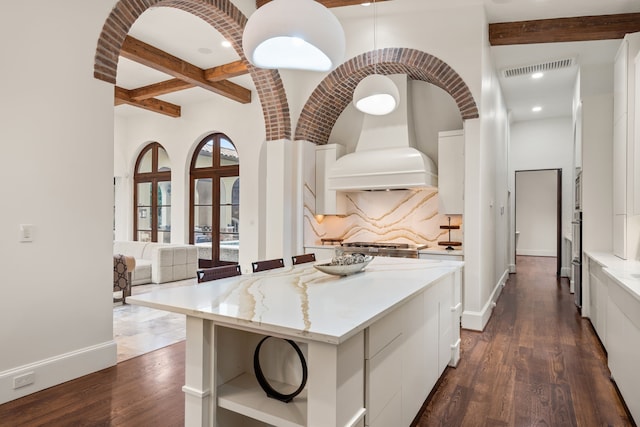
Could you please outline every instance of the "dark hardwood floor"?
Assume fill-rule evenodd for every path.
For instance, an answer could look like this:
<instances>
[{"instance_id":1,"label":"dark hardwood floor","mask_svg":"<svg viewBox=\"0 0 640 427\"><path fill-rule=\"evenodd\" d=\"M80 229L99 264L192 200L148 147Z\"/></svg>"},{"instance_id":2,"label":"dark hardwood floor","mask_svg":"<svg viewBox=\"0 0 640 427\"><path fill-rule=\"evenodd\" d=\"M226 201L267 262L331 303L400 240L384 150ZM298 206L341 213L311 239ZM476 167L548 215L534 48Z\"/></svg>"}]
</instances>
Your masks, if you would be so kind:
<instances>
[{"instance_id":1,"label":"dark hardwood floor","mask_svg":"<svg viewBox=\"0 0 640 427\"><path fill-rule=\"evenodd\" d=\"M417 419L415 426L518 426L634 426L610 381L604 353L588 321L578 315L565 279L558 281L555 276L555 258L518 257L518 274L511 276L501 295L493 315L484 332L462 331L462 358L457 369L448 368ZM184 400L181 388L184 383L184 341L123 362L114 367L59 385L0 406L0 426L182 426L184 417Z\"/></svg>"},{"instance_id":2,"label":"dark hardwood floor","mask_svg":"<svg viewBox=\"0 0 640 427\"><path fill-rule=\"evenodd\" d=\"M633 421L628 414L611 381L604 351L589 321L581 318L574 304L567 279L558 280L555 275L555 258L541 257L517 257L517 274L512 274L502 292L492 317L483 332L462 331L462 357L457 369L448 368L415 423L415 427L438 426L634 426Z\"/></svg>"},{"instance_id":3,"label":"dark hardwood floor","mask_svg":"<svg viewBox=\"0 0 640 427\"><path fill-rule=\"evenodd\" d=\"M18 399L0 406L0 427L43 426L52 427L65 426L80 426L171 427L184 426L184 395L181 388L184 384L185 341L119 363L115 366Z\"/></svg>"}]
</instances>

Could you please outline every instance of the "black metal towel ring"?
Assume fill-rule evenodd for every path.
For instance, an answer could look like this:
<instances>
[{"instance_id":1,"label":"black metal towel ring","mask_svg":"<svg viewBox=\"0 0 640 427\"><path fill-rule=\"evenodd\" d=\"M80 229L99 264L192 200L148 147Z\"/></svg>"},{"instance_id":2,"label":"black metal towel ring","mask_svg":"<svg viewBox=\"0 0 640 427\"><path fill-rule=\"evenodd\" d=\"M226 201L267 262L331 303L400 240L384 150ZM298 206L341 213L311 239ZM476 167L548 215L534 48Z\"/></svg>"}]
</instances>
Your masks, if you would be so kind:
<instances>
[{"instance_id":1,"label":"black metal towel ring","mask_svg":"<svg viewBox=\"0 0 640 427\"><path fill-rule=\"evenodd\" d=\"M260 364L259 355L262 344L268 339L273 337L271 336L266 336L260 341L255 350L254 355L254 371L259 384L266 393L268 397L287 403L291 401L295 397L304 389L307 381L308 371L306 361L301 350L295 342L289 339L285 339L294 349L298 355L302 366L302 381L299 387L292 394L283 394L274 389L268 382L264 376Z\"/></svg>"}]
</instances>

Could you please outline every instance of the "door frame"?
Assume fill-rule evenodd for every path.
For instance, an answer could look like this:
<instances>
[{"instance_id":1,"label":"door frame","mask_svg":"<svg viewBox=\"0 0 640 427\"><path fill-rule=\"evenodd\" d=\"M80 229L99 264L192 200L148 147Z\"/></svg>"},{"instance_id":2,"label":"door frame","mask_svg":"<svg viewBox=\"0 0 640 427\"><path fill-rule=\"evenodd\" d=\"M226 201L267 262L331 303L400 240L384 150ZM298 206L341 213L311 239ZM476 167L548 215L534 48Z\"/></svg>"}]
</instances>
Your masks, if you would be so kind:
<instances>
[{"instance_id":1,"label":"door frame","mask_svg":"<svg viewBox=\"0 0 640 427\"><path fill-rule=\"evenodd\" d=\"M517 183L518 173L523 172L531 172L556 171L556 253L556 276L561 278L562 262L562 168L548 168L546 169L532 169L518 170L514 171L514 217L514 225L513 229L514 237L514 244L513 248L514 262L517 266L517 250L515 242L515 233L517 229Z\"/></svg>"}]
</instances>

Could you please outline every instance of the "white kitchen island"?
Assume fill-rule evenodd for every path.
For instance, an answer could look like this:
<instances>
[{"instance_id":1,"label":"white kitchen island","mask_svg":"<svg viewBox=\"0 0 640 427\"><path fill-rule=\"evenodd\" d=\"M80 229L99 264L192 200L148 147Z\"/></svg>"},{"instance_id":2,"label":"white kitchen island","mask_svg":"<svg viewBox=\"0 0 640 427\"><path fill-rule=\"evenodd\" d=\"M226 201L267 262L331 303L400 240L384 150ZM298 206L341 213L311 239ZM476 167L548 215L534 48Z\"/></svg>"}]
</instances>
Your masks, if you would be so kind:
<instances>
[{"instance_id":1,"label":"white kitchen island","mask_svg":"<svg viewBox=\"0 0 640 427\"><path fill-rule=\"evenodd\" d=\"M166 289L128 298L129 303L186 314L187 344L185 387L185 426L192 426L360 426L408 426L411 422L447 365L455 366L459 360L462 262L377 257L360 273L344 277L327 275L306 264L183 287ZM265 335L294 340L300 347L308 365L308 380L302 393L288 404L267 397L256 381L253 368L253 357L256 346ZM266 340L261 352L263 369L271 384L278 390L288 384L295 389L301 382L300 359L283 340Z\"/></svg>"}]
</instances>

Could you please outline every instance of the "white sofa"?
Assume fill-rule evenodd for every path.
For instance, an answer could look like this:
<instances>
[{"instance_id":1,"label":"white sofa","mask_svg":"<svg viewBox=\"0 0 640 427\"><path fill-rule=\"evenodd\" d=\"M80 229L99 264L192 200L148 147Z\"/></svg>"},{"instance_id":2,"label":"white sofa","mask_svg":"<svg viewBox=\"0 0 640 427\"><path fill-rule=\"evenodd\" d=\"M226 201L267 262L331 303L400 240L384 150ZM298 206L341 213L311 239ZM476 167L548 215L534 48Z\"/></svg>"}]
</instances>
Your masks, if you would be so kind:
<instances>
[{"instance_id":1,"label":"white sofa","mask_svg":"<svg viewBox=\"0 0 640 427\"><path fill-rule=\"evenodd\" d=\"M119 254L135 257L135 268L132 275L132 285L138 285L150 283L163 283L196 277L196 273L198 262L197 248L192 245L169 244L131 241L114 241L113 250L114 255Z\"/></svg>"}]
</instances>

